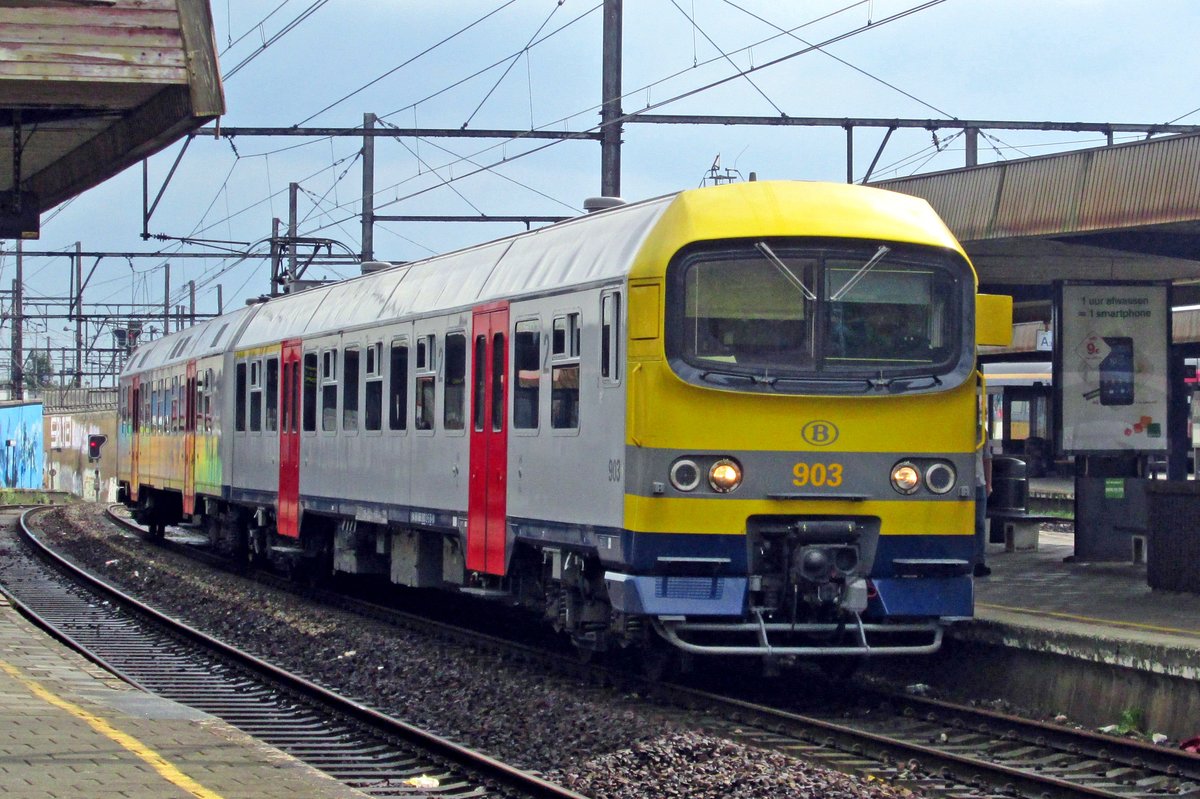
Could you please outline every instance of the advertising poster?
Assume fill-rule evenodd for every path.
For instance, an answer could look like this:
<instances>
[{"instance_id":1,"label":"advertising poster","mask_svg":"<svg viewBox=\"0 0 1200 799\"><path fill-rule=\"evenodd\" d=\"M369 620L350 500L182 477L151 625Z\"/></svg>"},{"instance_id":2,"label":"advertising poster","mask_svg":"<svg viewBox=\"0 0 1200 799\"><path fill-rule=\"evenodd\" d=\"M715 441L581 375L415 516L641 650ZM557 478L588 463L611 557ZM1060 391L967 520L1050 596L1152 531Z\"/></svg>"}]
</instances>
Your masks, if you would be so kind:
<instances>
[{"instance_id":1,"label":"advertising poster","mask_svg":"<svg viewBox=\"0 0 1200 799\"><path fill-rule=\"evenodd\" d=\"M1169 285L1160 283L1104 283L1058 283L1056 315L1056 350L1054 382L1060 422L1060 450L1066 453L1159 452L1167 451L1168 357L1170 330Z\"/></svg>"}]
</instances>

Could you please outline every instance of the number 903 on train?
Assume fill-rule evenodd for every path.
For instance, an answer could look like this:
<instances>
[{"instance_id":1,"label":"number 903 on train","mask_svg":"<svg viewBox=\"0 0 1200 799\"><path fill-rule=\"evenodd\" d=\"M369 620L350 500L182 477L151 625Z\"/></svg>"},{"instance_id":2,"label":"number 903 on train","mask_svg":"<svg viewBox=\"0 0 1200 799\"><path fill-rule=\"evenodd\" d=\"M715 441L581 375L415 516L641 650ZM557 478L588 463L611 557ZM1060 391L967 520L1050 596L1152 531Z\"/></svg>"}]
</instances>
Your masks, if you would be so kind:
<instances>
[{"instance_id":1,"label":"number 903 on train","mask_svg":"<svg viewBox=\"0 0 1200 799\"><path fill-rule=\"evenodd\" d=\"M458 591L530 608L588 651L667 642L688 653L776 658L934 652L946 619L972 615L975 454L980 438L976 345L1008 342L1012 301L978 294L974 269L948 229L924 200L860 186L767 180L710 187L617 207L494 242L269 299L145 344L134 353L121 377L118 467L122 498L154 535L186 518L204 528L216 546L246 558L309 573L385 576L397 585Z\"/></svg>"}]
</instances>

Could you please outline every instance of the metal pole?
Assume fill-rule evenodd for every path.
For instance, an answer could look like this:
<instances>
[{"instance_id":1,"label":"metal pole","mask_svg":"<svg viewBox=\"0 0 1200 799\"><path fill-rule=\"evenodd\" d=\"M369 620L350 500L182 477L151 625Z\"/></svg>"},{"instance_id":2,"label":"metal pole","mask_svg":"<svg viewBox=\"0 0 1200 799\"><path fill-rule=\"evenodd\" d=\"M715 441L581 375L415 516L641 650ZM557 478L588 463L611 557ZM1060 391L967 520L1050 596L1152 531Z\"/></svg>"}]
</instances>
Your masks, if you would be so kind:
<instances>
[{"instance_id":1,"label":"metal pole","mask_svg":"<svg viewBox=\"0 0 1200 799\"><path fill-rule=\"evenodd\" d=\"M846 182L851 185L854 182L853 169L853 136L854 126L845 125L846 137Z\"/></svg>"},{"instance_id":2,"label":"metal pole","mask_svg":"<svg viewBox=\"0 0 1200 799\"><path fill-rule=\"evenodd\" d=\"M14 400L20 400L24 399L23 382L24 378L23 369L23 251L22 242L18 239L16 255L16 277L13 283L13 301L12 318L13 322L12 341L12 395Z\"/></svg>"},{"instance_id":3,"label":"metal pole","mask_svg":"<svg viewBox=\"0 0 1200 799\"><path fill-rule=\"evenodd\" d=\"M218 307L217 311L218 315L223 315L223 285L218 283L217 288L217 303Z\"/></svg>"},{"instance_id":4,"label":"metal pole","mask_svg":"<svg viewBox=\"0 0 1200 799\"><path fill-rule=\"evenodd\" d=\"M170 264L164 265L164 288L163 311L163 337L170 333Z\"/></svg>"},{"instance_id":5,"label":"metal pole","mask_svg":"<svg viewBox=\"0 0 1200 799\"><path fill-rule=\"evenodd\" d=\"M978 144L979 128L975 127L967 127L965 131L966 150L965 161L965 167L972 167L978 165Z\"/></svg>"},{"instance_id":6,"label":"metal pole","mask_svg":"<svg viewBox=\"0 0 1200 799\"><path fill-rule=\"evenodd\" d=\"M374 259L373 241L374 207L373 203L374 189L374 160L375 156L374 137L368 133L364 133L363 143L362 190L362 204L361 261L366 262ZM376 117L373 113L364 113L364 131L373 131Z\"/></svg>"},{"instance_id":7,"label":"metal pole","mask_svg":"<svg viewBox=\"0 0 1200 799\"><path fill-rule=\"evenodd\" d=\"M82 386L83 332L83 326L84 320L83 311L82 249L81 242L76 242L75 273L75 284L76 288L75 301L75 363L74 386Z\"/></svg>"},{"instance_id":8,"label":"metal pole","mask_svg":"<svg viewBox=\"0 0 1200 799\"><path fill-rule=\"evenodd\" d=\"M621 137L623 129L621 124L622 64L622 0L604 0L603 9L602 97L601 122L601 194L605 196L621 196Z\"/></svg>"},{"instance_id":9,"label":"metal pole","mask_svg":"<svg viewBox=\"0 0 1200 799\"><path fill-rule=\"evenodd\" d=\"M193 327L196 323L196 285L194 280L189 281L189 325Z\"/></svg>"},{"instance_id":10,"label":"metal pole","mask_svg":"<svg viewBox=\"0 0 1200 799\"><path fill-rule=\"evenodd\" d=\"M279 238L280 220L276 218L272 220L272 235L270 241L271 279L270 284L270 296L277 296L280 292L281 281L282 275Z\"/></svg>"},{"instance_id":11,"label":"metal pole","mask_svg":"<svg viewBox=\"0 0 1200 799\"><path fill-rule=\"evenodd\" d=\"M298 214L297 209L298 183L289 183L289 212L288 233L289 243L288 250L289 254L288 263L288 282L295 280L297 269L297 249L295 240L297 236Z\"/></svg>"}]
</instances>

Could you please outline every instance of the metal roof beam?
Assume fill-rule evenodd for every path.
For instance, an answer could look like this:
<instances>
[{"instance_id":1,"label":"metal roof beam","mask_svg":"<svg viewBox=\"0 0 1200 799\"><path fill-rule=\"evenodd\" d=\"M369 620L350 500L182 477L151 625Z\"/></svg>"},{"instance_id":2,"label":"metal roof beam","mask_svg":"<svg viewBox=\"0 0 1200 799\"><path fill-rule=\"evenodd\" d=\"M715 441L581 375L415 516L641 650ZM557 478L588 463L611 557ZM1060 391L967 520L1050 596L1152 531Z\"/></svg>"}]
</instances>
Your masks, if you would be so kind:
<instances>
[{"instance_id":1,"label":"metal roof beam","mask_svg":"<svg viewBox=\"0 0 1200 799\"><path fill-rule=\"evenodd\" d=\"M991 120L873 118L701 115L632 114L625 116L624 123L657 124L752 125L779 126L912 128L929 130L952 129L972 129L1120 133L1144 133L1148 135L1165 134L1200 133L1200 125L1190 125L1090 122L1016 121Z\"/></svg>"}]
</instances>

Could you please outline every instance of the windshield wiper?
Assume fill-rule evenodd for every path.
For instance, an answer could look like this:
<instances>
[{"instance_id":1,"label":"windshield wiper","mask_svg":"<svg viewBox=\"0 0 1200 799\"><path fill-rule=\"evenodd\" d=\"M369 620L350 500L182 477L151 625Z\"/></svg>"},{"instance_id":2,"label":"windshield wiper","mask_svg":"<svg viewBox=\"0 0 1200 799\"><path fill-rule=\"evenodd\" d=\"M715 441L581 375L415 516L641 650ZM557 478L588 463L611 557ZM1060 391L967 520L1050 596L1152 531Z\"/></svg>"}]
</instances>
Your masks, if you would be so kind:
<instances>
[{"instance_id":1,"label":"windshield wiper","mask_svg":"<svg viewBox=\"0 0 1200 799\"><path fill-rule=\"evenodd\" d=\"M798 289L799 289L805 298L811 301L815 301L816 297L815 293L811 291L771 249L765 242L756 242L755 247Z\"/></svg>"},{"instance_id":2,"label":"windshield wiper","mask_svg":"<svg viewBox=\"0 0 1200 799\"><path fill-rule=\"evenodd\" d=\"M894 392L915 388L912 384L922 380L929 381L928 385L918 387L921 388L934 388L942 385L944 383L937 374L923 375L900 377L890 379L887 386L890 391Z\"/></svg>"},{"instance_id":3,"label":"windshield wiper","mask_svg":"<svg viewBox=\"0 0 1200 799\"><path fill-rule=\"evenodd\" d=\"M831 302L837 302L845 295L879 262L891 251L891 248L885 245L880 245L875 254L847 280L845 284L829 298Z\"/></svg>"}]
</instances>

